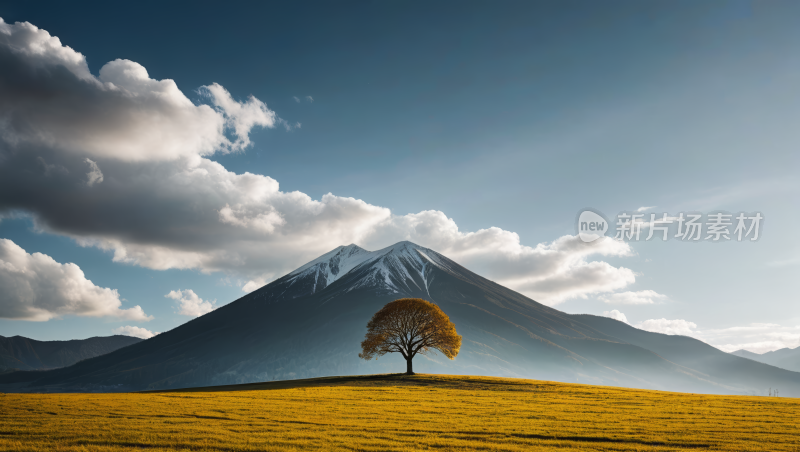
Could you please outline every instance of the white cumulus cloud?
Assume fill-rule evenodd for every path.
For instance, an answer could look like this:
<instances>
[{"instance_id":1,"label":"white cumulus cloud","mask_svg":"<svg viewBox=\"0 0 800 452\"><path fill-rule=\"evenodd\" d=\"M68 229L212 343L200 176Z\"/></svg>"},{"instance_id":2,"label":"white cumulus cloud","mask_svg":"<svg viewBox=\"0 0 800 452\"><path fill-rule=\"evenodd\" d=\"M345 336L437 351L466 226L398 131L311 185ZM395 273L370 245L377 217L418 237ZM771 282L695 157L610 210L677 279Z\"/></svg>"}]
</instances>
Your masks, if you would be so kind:
<instances>
[{"instance_id":1,"label":"white cumulus cloud","mask_svg":"<svg viewBox=\"0 0 800 452\"><path fill-rule=\"evenodd\" d=\"M242 150L250 145L249 132L253 127L258 126L271 128L275 126L277 115L267 108L266 104L251 95L246 102L239 102L233 99L229 92L219 84L214 83L201 88L201 92L207 94L219 111L223 113L226 119L226 125L234 131L237 139L230 147L235 150Z\"/></svg>"},{"instance_id":2,"label":"white cumulus cloud","mask_svg":"<svg viewBox=\"0 0 800 452\"><path fill-rule=\"evenodd\" d=\"M630 291L603 295L598 297L599 300L609 304L624 304L631 305L652 304L667 299L667 297L652 290L644 290L640 291Z\"/></svg>"},{"instance_id":3,"label":"white cumulus cloud","mask_svg":"<svg viewBox=\"0 0 800 452\"><path fill-rule=\"evenodd\" d=\"M10 240L0 238L0 285L2 292L0 299L0 318L37 321L44 321L65 315L73 315L95 317L114 317L132 320L148 320L153 319L144 313L139 305L128 309L121 309L122 302L116 289L98 287L85 277L83 271L74 263L60 264L51 257L41 253L30 254Z\"/></svg>"},{"instance_id":4,"label":"white cumulus cloud","mask_svg":"<svg viewBox=\"0 0 800 452\"><path fill-rule=\"evenodd\" d=\"M626 318L625 314L615 309L616 310L609 311L605 311L603 312L603 316L611 318L626 323L628 323L627 316Z\"/></svg>"},{"instance_id":5,"label":"white cumulus cloud","mask_svg":"<svg viewBox=\"0 0 800 452\"><path fill-rule=\"evenodd\" d=\"M239 150L250 144L246 133L254 126L274 127L275 114L252 96L245 102L236 102L221 85L213 84L200 89L208 96L215 108L208 105L195 105L178 88L174 81L151 79L146 69L136 62L118 59L103 65L97 77L91 74L84 56L70 48L62 45L59 39L29 23L7 24L0 19L0 47L5 83L0 84L0 122L4 139L10 144L42 146L72 154L129 161L172 160L183 157ZM237 138L232 144L225 136L225 129L232 129Z\"/></svg>"},{"instance_id":6,"label":"white cumulus cloud","mask_svg":"<svg viewBox=\"0 0 800 452\"><path fill-rule=\"evenodd\" d=\"M178 304L180 309L178 313L184 315L196 317L206 314L216 309L216 300L210 301L204 301L195 293L190 289L184 290L174 290L169 292L165 297L175 300Z\"/></svg>"},{"instance_id":7,"label":"white cumulus cloud","mask_svg":"<svg viewBox=\"0 0 800 452\"><path fill-rule=\"evenodd\" d=\"M114 334L130 336L139 338L144 339L148 339L161 333L151 331L141 327L133 326L122 326L111 330Z\"/></svg>"},{"instance_id":8,"label":"white cumulus cloud","mask_svg":"<svg viewBox=\"0 0 800 452\"><path fill-rule=\"evenodd\" d=\"M671 335L695 336L697 325L693 322L688 321L681 319L668 320L668 319L663 318L661 319L652 319L646 320L635 325L635 327L647 331Z\"/></svg>"},{"instance_id":9,"label":"white cumulus cloud","mask_svg":"<svg viewBox=\"0 0 800 452\"><path fill-rule=\"evenodd\" d=\"M372 251L406 239L442 253L474 271L551 306L569 299L619 291L635 281L634 271L602 262L601 258L633 255L628 243L606 238L587 244L576 237L566 236L532 246L524 245L516 233L493 227L472 232L460 230L454 221L438 210L396 216L387 208L329 193L316 200L304 193L281 191L277 181L268 176L248 173L236 174L208 158L213 153L239 151L248 146L250 129L286 124L253 95L243 102L235 100L223 86L213 83L199 89L210 105L194 105L171 80L152 80L143 66L129 60L115 60L102 67L97 77L90 73L84 56L29 23L0 24L0 178L0 216L17 210L30 214L41 231L71 237L83 246L92 246L113 252L113 260L153 269L195 269L208 273L217 271L246 282L244 288L250 291L341 245L355 243ZM85 174L86 158L97 164L96 185L104 177L103 190L88 189Z\"/></svg>"}]
</instances>

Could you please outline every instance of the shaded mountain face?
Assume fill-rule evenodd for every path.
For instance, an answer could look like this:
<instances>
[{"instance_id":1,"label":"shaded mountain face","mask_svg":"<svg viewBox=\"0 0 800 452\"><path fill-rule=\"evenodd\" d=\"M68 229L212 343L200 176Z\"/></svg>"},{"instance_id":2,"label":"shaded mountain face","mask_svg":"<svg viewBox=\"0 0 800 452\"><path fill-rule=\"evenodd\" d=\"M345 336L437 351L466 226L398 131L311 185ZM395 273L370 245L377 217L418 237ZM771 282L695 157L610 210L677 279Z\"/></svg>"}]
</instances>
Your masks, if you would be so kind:
<instances>
[{"instance_id":1,"label":"shaded mountain face","mask_svg":"<svg viewBox=\"0 0 800 452\"><path fill-rule=\"evenodd\" d=\"M82 360L106 354L126 346L141 342L141 339L128 336L117 335L108 337L95 337L83 340L55 341L38 341L20 336L8 337L0 336L0 371L12 369L25 370L39 370L60 368L72 365Z\"/></svg>"},{"instance_id":2,"label":"shaded mountain face","mask_svg":"<svg viewBox=\"0 0 800 452\"><path fill-rule=\"evenodd\" d=\"M18 390L134 390L216 385L323 376L402 372L406 366L401 356L388 355L369 362L357 358L369 318L385 304L400 297L419 297L436 303L448 315L463 338L460 354L453 362L436 353L415 358L414 367L417 372L515 377L703 393L765 393L770 388L779 387L783 396L800 395L800 373L791 372L727 354L694 339L645 332L618 321L594 316L570 315L541 304L475 274L437 252L408 242L402 242L373 253L352 245L336 249L236 301L170 331L105 356L86 360L71 367L43 373L16 373L0 377L0 383L16 382Z\"/></svg>"},{"instance_id":3,"label":"shaded mountain face","mask_svg":"<svg viewBox=\"0 0 800 452\"><path fill-rule=\"evenodd\" d=\"M730 353L732 354L777 367L797 372L800 372L800 347L792 349L790 348L785 348L761 354L750 352L746 350L740 350Z\"/></svg>"}]
</instances>

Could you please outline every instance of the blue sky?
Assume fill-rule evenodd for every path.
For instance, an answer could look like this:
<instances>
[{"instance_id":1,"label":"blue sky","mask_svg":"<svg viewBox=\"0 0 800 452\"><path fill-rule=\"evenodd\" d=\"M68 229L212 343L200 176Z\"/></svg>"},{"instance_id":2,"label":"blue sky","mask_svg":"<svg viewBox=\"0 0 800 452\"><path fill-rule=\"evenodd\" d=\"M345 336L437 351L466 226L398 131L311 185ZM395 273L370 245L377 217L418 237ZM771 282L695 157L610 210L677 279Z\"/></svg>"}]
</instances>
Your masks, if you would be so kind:
<instances>
[{"instance_id":1,"label":"blue sky","mask_svg":"<svg viewBox=\"0 0 800 452\"><path fill-rule=\"evenodd\" d=\"M495 228L518 234L520 248L499 257L487 249L471 254L463 250L470 238L436 239L417 231L422 241L474 270L567 312L599 314L617 310L632 324L660 331L690 333L720 347L743 345L755 351L800 345L800 305L797 301L800 253L794 227L798 222L799 132L800 31L794 23L800 8L795 2L581 2L439 2L435 3L335 2L247 5L238 3L170 5L151 1L114 9L103 3L0 5L0 15L7 25L26 20L83 55L94 77L106 63L122 58L143 65L152 80L171 79L194 105L213 104L199 88L217 83L243 104L252 95L284 122L248 128L250 145L240 151L202 154L231 173L270 176L284 193L300 192L319 202L329 193L391 210L393 229L354 237L336 233L292 238L292 247L265 239L257 256L243 251L235 257L246 264L173 264L153 258L154 247L202 254L204 245L160 237L177 224L145 206L129 207L143 222L128 229L97 226L115 214L92 206L97 215L83 221L60 218L53 208L26 203L31 187L7 194L0 211L16 213L0 222L0 234L29 253L40 252L60 263L75 262L96 287L117 289L124 309L138 304L153 320L133 322L113 316L59 315L45 321L0 319L0 334L50 340L106 335L119 326L135 325L159 333L189 320L168 292L188 289L219 306L241 297L246 282L264 283L350 238L373 250L401 237L409 214L436 210L455 223L462 234ZM575 233L575 215L588 206L609 216L651 205L649 212L715 211L763 213L762 239L752 243L641 242L588 256L567 276L578 279L582 266L598 261L634 273L635 282L589 285L570 296L544 291L533 248ZM107 177L96 189L133 175L124 156L88 154ZM648 305L607 302L611 294L645 291L658 294ZM114 251L135 243L147 257L114 261ZM78 192L64 199L65 209L92 205ZM63 149L17 151L57 161ZM241 227L257 207L249 205L232 214ZM362 224L358 212L345 210L349 227ZM514 261L527 270L506 278ZM438 228L444 223L413 218L425 227ZM289 228L292 215L274 206ZM3 110L10 116L21 110L18 106ZM618 269L609 278L626 278Z\"/></svg>"}]
</instances>

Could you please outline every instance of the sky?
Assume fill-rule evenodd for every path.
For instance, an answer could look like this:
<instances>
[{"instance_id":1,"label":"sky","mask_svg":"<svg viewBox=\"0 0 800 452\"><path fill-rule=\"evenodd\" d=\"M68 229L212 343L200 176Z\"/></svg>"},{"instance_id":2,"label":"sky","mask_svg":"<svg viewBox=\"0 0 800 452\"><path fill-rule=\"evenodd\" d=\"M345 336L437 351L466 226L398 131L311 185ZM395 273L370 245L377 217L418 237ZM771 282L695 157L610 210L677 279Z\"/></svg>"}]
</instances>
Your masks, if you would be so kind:
<instances>
[{"instance_id":1,"label":"sky","mask_svg":"<svg viewBox=\"0 0 800 452\"><path fill-rule=\"evenodd\" d=\"M798 2L583 1L511 2L322 2L187 4L142 1L128 7L88 2L19 2L0 5L0 290L0 335L59 341L120 333L144 337L170 329L236 299L336 247L353 243L373 251L404 239L434 249L479 274L565 312L607 315L651 331L691 335L729 352L742 348L757 352L800 346L800 251L795 225L800 224L800 126L800 35ZM686 212L762 215L759 240L613 240L616 217L621 212L676 216ZM576 217L588 207L604 214L612 229L606 238L587 244L577 238Z\"/></svg>"}]
</instances>

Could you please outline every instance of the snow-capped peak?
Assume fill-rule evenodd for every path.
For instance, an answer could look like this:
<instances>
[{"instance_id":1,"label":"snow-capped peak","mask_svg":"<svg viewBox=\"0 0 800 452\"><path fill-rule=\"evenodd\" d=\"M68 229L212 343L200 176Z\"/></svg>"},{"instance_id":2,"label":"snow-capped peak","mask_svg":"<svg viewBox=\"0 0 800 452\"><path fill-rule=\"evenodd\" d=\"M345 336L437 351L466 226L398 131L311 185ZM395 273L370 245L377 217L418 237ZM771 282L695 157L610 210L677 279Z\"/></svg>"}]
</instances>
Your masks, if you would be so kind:
<instances>
[{"instance_id":1,"label":"snow-capped peak","mask_svg":"<svg viewBox=\"0 0 800 452\"><path fill-rule=\"evenodd\" d=\"M371 253L354 244L351 244L346 246L340 246L329 252L315 259L291 272L289 275L298 274L321 263L330 263L333 258L338 257L339 264L343 260L347 261L354 260L358 260L358 256L359 256ZM352 266L346 270L348 271L353 267ZM360 259L358 263L363 262Z\"/></svg>"},{"instance_id":2,"label":"snow-capped peak","mask_svg":"<svg viewBox=\"0 0 800 452\"><path fill-rule=\"evenodd\" d=\"M288 274L295 277L291 280L298 280L313 274L315 279L313 292L318 287L324 288L363 262L371 257L371 253L361 248L354 244L338 247L330 252L325 254Z\"/></svg>"},{"instance_id":3,"label":"snow-capped peak","mask_svg":"<svg viewBox=\"0 0 800 452\"><path fill-rule=\"evenodd\" d=\"M408 241L402 241L382 249L370 252L353 244L339 247L302 266L289 274L290 282L304 280L313 276L311 292L320 291L355 268L369 267L369 276L361 283L379 285L391 290L397 290L399 285L414 286L423 291L427 289L426 269L427 265L446 266L437 253ZM422 287L414 280L418 280L426 287Z\"/></svg>"}]
</instances>

